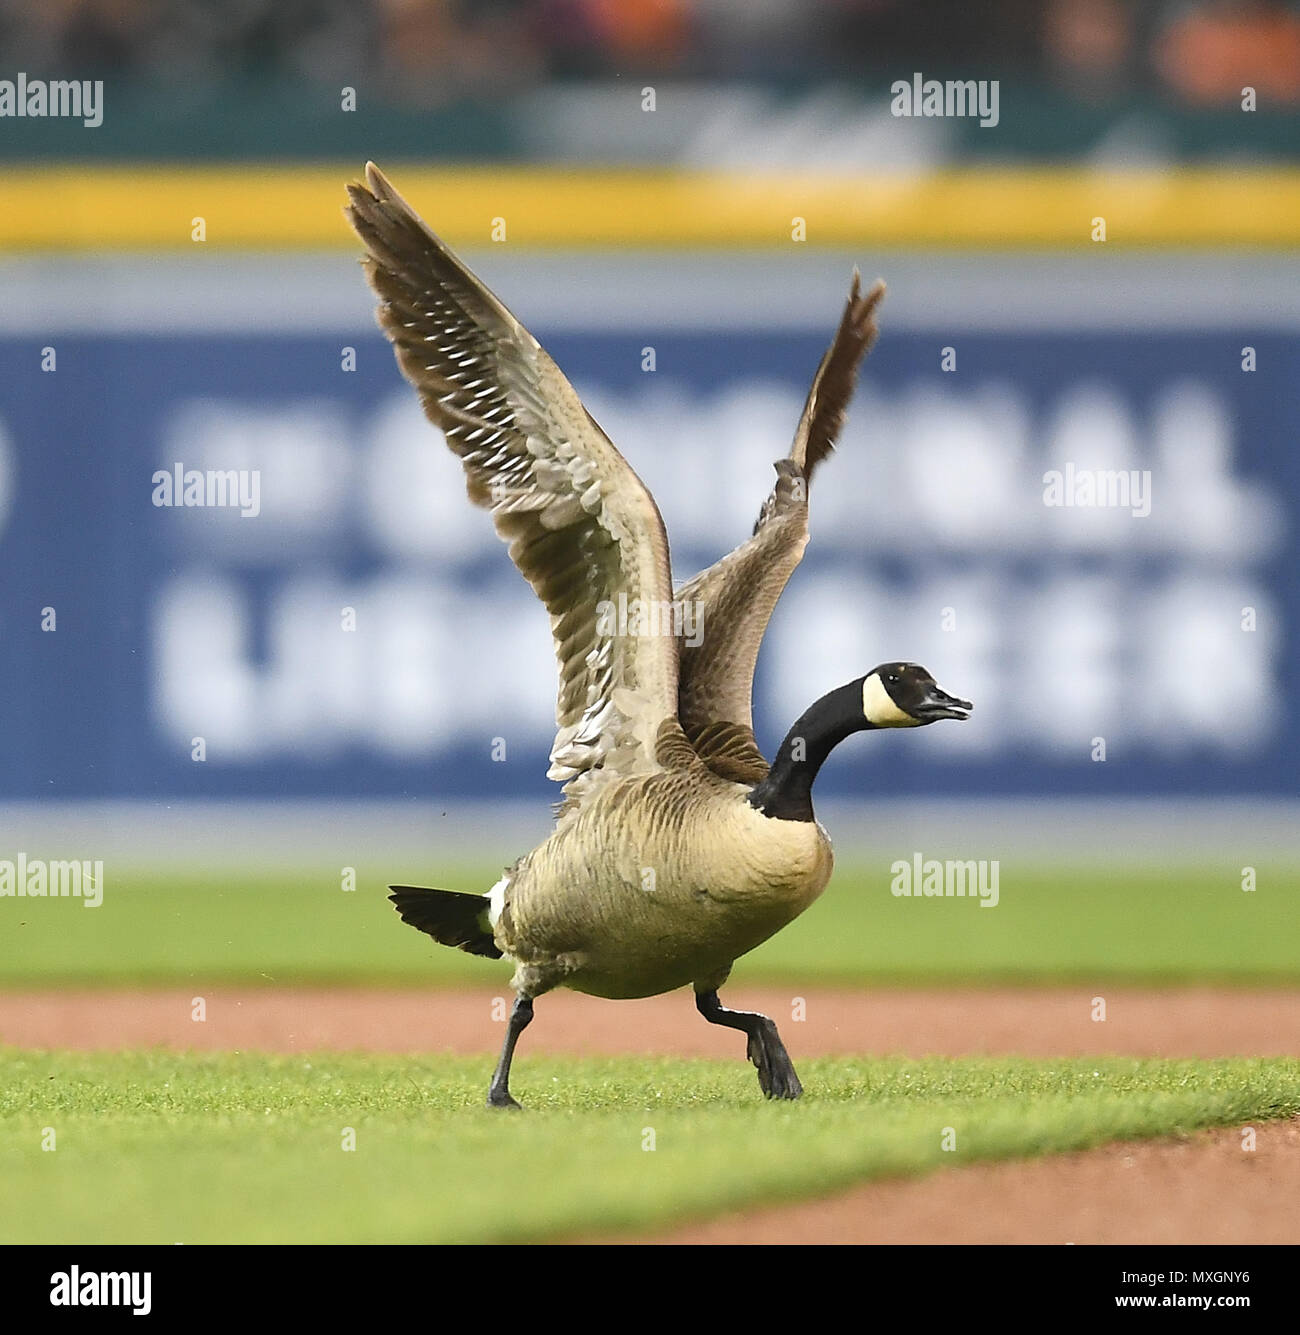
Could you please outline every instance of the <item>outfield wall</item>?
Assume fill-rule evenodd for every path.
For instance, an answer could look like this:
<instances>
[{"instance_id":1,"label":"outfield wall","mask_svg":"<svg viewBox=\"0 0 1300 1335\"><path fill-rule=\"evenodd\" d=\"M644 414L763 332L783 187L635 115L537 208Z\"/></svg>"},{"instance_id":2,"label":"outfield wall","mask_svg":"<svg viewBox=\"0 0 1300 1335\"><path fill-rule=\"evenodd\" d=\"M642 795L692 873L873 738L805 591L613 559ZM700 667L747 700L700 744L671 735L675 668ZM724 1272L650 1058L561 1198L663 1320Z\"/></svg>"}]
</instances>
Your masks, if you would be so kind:
<instances>
[{"instance_id":1,"label":"outfield wall","mask_svg":"<svg viewBox=\"0 0 1300 1335\"><path fill-rule=\"evenodd\" d=\"M858 741L826 769L826 795L1297 796L1300 643L1297 264L1286 255L911 255L894 251L593 254L493 250L471 257L551 350L661 502L681 579L747 534L837 315L853 262L891 281L883 322L842 446L813 494L813 541L766 642L757 689L757 731L769 750L813 696L887 658L916 658L977 706L971 723ZM554 679L545 619L480 515L466 504L457 464L422 419L371 319L368 293L348 256L347 255L14 258L0 275L11 300L0 315L0 605L10 651L0 661L1 797L543 797ZM155 472L184 468L259 474L258 511L155 506ZM1150 474L1123 508L1045 505L1044 475Z\"/></svg>"}]
</instances>

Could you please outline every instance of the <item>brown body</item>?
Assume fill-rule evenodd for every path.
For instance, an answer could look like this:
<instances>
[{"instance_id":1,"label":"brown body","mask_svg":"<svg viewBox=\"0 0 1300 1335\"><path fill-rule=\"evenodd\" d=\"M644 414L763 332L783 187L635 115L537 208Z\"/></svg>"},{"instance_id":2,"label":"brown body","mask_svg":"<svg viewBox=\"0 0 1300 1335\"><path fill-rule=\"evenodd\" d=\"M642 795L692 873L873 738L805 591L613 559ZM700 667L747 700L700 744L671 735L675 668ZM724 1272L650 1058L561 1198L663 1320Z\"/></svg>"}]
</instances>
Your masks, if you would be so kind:
<instances>
[{"instance_id":1,"label":"brown body","mask_svg":"<svg viewBox=\"0 0 1300 1335\"><path fill-rule=\"evenodd\" d=\"M500 911L493 909L495 941L518 964L512 986L534 997L559 985L603 998L648 997L693 983L699 992L718 988L735 960L768 939L807 908L824 890L834 864L829 840L819 823L769 820L747 802L749 786L719 778L697 761L604 787L592 801L565 817L551 836L511 870Z\"/></svg>"}]
</instances>

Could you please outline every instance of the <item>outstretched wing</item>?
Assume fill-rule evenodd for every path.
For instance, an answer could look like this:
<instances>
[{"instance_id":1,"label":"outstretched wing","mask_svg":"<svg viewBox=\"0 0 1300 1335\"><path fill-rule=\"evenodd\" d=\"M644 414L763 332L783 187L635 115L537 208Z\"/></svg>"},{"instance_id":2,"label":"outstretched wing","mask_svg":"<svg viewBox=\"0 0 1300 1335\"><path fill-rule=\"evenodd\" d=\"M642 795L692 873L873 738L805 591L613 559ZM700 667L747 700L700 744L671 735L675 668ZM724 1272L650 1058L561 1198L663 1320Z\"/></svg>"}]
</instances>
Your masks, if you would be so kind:
<instances>
[{"instance_id":1,"label":"outstretched wing","mask_svg":"<svg viewBox=\"0 0 1300 1335\"><path fill-rule=\"evenodd\" d=\"M815 469L833 449L855 387L860 364L878 334L875 313L886 289L880 281L863 297L857 270L837 333L818 367L788 458L776 462L777 483L764 504L751 538L677 591L678 600L692 604L703 633L695 648L685 642L681 648L678 705L680 722L699 755L716 774L738 782L757 783L770 768L757 745L752 726L752 685L759 647L776 604L808 542L808 486Z\"/></svg>"},{"instance_id":2,"label":"outstretched wing","mask_svg":"<svg viewBox=\"0 0 1300 1335\"><path fill-rule=\"evenodd\" d=\"M565 782L570 805L588 791L594 773L636 773L656 768L656 735L663 720L677 718L678 648L673 636L625 634L616 610L639 598L663 605L672 597L667 538L654 499L582 405L573 388L538 342L427 227L373 164L366 165L367 186L352 185L346 214L369 253L363 264L379 302L377 320L392 343L399 367L419 393L426 414L463 462L470 500L490 511L498 533L509 545L510 556L548 609L559 667L555 738L548 777Z\"/></svg>"}]
</instances>

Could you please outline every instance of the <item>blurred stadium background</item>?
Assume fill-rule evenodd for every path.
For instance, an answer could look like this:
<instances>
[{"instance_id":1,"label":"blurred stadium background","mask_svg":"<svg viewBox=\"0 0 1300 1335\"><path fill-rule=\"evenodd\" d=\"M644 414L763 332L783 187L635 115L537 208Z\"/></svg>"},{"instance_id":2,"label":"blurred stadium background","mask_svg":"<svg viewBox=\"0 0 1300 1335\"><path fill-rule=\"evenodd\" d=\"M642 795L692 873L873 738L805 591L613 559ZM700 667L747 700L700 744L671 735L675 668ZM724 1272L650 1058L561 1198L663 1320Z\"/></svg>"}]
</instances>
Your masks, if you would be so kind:
<instances>
[{"instance_id":1,"label":"blurred stadium background","mask_svg":"<svg viewBox=\"0 0 1300 1335\"><path fill-rule=\"evenodd\" d=\"M882 822L910 849L997 857L1008 841L1053 855L1248 861L1294 850L1300 783L1300 135L1300 9L1277 3L904 3L900 0L381 0L173 0L9 0L0 6L0 78L103 80L102 119L0 118L6 204L0 215L0 737L0 817L7 847L54 856L339 859L395 849L504 860L546 828L554 676L545 620L392 364L340 212L345 186L373 158L545 344L661 502L682 579L747 534L839 313L853 265L891 287L841 449L813 495L813 542L772 627L758 671L757 732L768 749L819 692L888 658L918 659L977 707L970 726L861 741L820 779L825 819L839 845L869 844ZM261 513L154 507L152 474L175 467L257 471ZM1150 513L1045 506L1043 475L1064 467L1150 471ZM999 81L998 120L892 115L892 83L924 78Z\"/></svg>"}]
</instances>

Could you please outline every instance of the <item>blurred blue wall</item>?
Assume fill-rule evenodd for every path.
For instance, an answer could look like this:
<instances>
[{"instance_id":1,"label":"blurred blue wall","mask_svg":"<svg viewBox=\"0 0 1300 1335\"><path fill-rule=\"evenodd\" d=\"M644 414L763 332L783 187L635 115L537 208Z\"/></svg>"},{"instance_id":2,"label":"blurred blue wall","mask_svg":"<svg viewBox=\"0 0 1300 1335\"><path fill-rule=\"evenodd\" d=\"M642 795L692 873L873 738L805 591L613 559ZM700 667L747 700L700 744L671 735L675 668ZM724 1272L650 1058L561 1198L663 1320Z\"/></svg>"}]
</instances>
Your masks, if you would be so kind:
<instances>
[{"instance_id":1,"label":"blurred blue wall","mask_svg":"<svg viewBox=\"0 0 1300 1335\"><path fill-rule=\"evenodd\" d=\"M457 463L424 419L377 332L263 331L250 313L249 329L107 332L39 333L39 326L0 337L0 675L1 797L366 795L557 796L544 779L555 678L545 617L481 514L466 503ZM1300 330L1222 326L1079 328L1064 303L1057 320L1049 296L1037 328L889 326L869 361L840 451L813 484L813 543L779 610L760 661L755 723L767 751L814 696L886 659L917 659L977 707L971 723L854 740L825 770L824 793L1297 795L1300 742L1300 386ZM662 505L680 580L746 536L790 436L837 311L816 334L778 308L749 326L659 327L610 319L537 332ZM1044 473L1065 468L1149 473L1149 511L1044 505ZM175 467L256 473L258 509L156 506L154 473ZM1255 348L1258 370L1242 371L1244 346ZM41 370L44 346L55 347L56 370Z\"/></svg>"}]
</instances>

